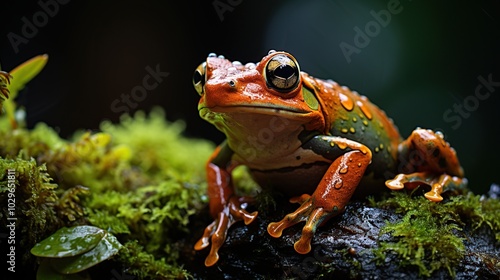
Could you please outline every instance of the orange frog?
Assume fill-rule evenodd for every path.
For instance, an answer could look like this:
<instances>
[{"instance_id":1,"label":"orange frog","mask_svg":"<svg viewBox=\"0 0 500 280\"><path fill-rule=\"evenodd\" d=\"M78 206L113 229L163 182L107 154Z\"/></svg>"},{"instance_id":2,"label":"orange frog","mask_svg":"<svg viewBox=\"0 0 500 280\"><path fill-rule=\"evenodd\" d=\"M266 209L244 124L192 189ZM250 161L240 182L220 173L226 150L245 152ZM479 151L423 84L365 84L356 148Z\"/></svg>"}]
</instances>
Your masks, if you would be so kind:
<instances>
[{"instance_id":1,"label":"orange frog","mask_svg":"<svg viewBox=\"0 0 500 280\"><path fill-rule=\"evenodd\" d=\"M250 198L237 196L234 191L231 175L232 170L239 165L247 166L256 182L263 187L272 187L292 197L290 201L301 204L296 211L285 216L282 220L268 224L268 233L278 239L284 229L305 221L301 237L293 246L298 253L305 254L311 250L310 242L318 226L342 212L357 187L373 190L384 183L389 188L395 190L426 185L431 189L424 195L427 199L437 202L442 200L441 194L445 188L465 186L466 182L454 149L445 141L442 133L418 128L404 141L390 118L380 109L365 97L330 80L317 79L300 70L297 60L287 52L270 51L260 62L243 65L212 54L195 71L193 81L194 87L201 97L198 107L200 116L217 127L228 138L215 151L206 165L210 214L215 221L207 226L202 237L194 246L197 251L212 245L204 264L211 267L219 260L218 251L224 242L229 228L233 223L242 220L249 225L257 216L257 212L250 213L245 210Z\"/></svg>"}]
</instances>

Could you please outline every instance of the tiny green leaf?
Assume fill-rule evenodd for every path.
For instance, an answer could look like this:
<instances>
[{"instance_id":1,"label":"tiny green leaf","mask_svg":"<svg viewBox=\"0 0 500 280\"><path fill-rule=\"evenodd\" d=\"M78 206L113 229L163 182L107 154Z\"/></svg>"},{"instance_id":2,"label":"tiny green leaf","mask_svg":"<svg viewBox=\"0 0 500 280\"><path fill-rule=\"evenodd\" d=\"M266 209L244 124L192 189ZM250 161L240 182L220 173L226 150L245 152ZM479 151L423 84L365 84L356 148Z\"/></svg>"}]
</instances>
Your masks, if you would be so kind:
<instances>
[{"instance_id":1,"label":"tiny green leaf","mask_svg":"<svg viewBox=\"0 0 500 280\"><path fill-rule=\"evenodd\" d=\"M61 273L65 274L69 274L76 273L82 271L99 263L109 258L113 255L117 253L122 246L116 238L116 237L109 233L106 234L106 235L96 247L89 251L83 254L77 256L65 258L50 259L51 264L53 269Z\"/></svg>"},{"instance_id":2,"label":"tiny green leaf","mask_svg":"<svg viewBox=\"0 0 500 280\"><path fill-rule=\"evenodd\" d=\"M53 235L38 243L30 250L32 254L39 257L58 258L70 257L82 254L91 250L102 240L105 235L105 231L96 227L83 225L85 226L77 226L69 228L64 227L55 232Z\"/></svg>"},{"instance_id":3,"label":"tiny green leaf","mask_svg":"<svg viewBox=\"0 0 500 280\"><path fill-rule=\"evenodd\" d=\"M44 55L39 55L32 58L19 65L8 73L13 77L9 86L8 87L11 93L11 99L14 99L19 91L23 89L27 83L33 79L45 66L48 60L48 54L42 54Z\"/></svg>"}]
</instances>

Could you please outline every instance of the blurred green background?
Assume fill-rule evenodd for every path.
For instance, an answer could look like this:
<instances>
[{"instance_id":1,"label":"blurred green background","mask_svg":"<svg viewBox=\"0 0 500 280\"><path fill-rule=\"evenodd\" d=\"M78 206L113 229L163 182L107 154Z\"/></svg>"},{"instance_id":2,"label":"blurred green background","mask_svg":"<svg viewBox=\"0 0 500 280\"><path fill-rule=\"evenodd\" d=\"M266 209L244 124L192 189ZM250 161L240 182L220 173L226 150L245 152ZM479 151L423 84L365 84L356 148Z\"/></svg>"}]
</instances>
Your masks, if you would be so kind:
<instances>
[{"instance_id":1,"label":"blurred green background","mask_svg":"<svg viewBox=\"0 0 500 280\"><path fill-rule=\"evenodd\" d=\"M66 137L79 128L97 129L100 122L106 119L117 121L121 112L112 104L123 104L122 95L129 95L148 73L146 67L169 73L154 89L148 90L141 100L125 107L132 113L138 110L149 110L154 106L163 106L170 120L186 120L186 134L221 142L224 135L198 117L197 108L198 97L191 84L192 74L196 66L204 60L210 51L244 63L258 61L271 49L288 51L297 58L303 71L320 78L330 78L367 96L391 116L405 138L417 126L443 131L447 139L457 151L471 186L478 193L486 192L491 184L500 182L499 160L500 108L500 1L394 1L259 1L237 0L193 1L95 1L41 0L37 1L13 1L3 6L1 19L0 59L3 70L9 70L34 55L47 52L50 57L46 68L17 99L27 110L28 126L43 121L58 129ZM475 89L481 86L478 96Z\"/></svg>"}]
</instances>

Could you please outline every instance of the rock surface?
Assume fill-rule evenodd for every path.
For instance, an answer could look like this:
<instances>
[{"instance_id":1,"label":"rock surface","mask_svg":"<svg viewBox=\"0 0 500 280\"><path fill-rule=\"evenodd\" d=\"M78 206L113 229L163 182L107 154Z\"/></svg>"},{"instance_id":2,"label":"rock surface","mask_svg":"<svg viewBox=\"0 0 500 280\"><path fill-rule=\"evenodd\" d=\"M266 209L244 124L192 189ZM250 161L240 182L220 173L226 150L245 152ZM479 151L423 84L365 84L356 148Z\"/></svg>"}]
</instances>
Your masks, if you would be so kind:
<instances>
[{"instance_id":1,"label":"rock surface","mask_svg":"<svg viewBox=\"0 0 500 280\"><path fill-rule=\"evenodd\" d=\"M206 268L203 263L208 253L208 248L196 253L191 247L201 235L204 227L211 221L206 210L202 215L205 225L195 222L191 234L184 240L186 245L182 250L181 260L187 270L197 279L382 279L386 280L393 279L500 279L500 244L495 239L495 235L486 225L473 231L466 226L459 234L465 239L465 257L455 269L455 277L452 277L447 269L441 269L433 273L430 278L421 276L416 266L401 267L398 257L394 254L388 253L385 259L377 261L373 249L378 247L379 242L398 240L387 233L379 234L387 221L394 222L402 217L391 210L369 207L366 202L354 201L347 206L343 214L330 220L317 231L313 239L311 252L305 255L297 254L293 248L294 242L299 239L303 223L285 230L282 237L277 239L271 237L266 230L268 222L279 220L286 214L296 209L297 205L288 203L285 199L278 199L276 210L271 207L266 211L259 211L259 217L251 224L246 226L240 221L230 229L225 243L219 251L220 259L213 267Z\"/></svg>"}]
</instances>

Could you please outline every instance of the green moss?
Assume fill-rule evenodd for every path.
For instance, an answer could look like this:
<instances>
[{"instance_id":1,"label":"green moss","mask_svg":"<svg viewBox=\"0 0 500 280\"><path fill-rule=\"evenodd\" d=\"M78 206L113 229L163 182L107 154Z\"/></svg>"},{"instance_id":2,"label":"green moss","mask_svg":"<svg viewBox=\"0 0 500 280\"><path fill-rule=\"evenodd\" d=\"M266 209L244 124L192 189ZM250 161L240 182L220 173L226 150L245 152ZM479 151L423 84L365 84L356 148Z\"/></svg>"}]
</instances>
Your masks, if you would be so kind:
<instances>
[{"instance_id":1,"label":"green moss","mask_svg":"<svg viewBox=\"0 0 500 280\"><path fill-rule=\"evenodd\" d=\"M161 109L154 109L149 116L141 112L132 117L125 115L118 124L104 122L99 133L79 132L68 140L61 139L54 130L43 124L39 124L32 130L11 128L4 118L0 118L0 176L6 176L8 169L16 169L18 186L24 186L18 195L19 212L25 214L23 230L27 235L20 235L28 251L33 245L62 227L83 224L95 225L117 236L121 243L126 243L133 249L121 250L117 257L125 264L138 265L131 269L135 275L160 275L166 279L186 274L177 263L178 253L172 245L185 235L190 217L206 204L206 187L204 169L205 162L214 148L208 141L189 139L182 136L183 122L168 123ZM8 189L3 179L0 188L0 199L5 200Z\"/></svg>"},{"instance_id":2,"label":"green moss","mask_svg":"<svg viewBox=\"0 0 500 280\"><path fill-rule=\"evenodd\" d=\"M437 203L431 202L421 196L412 197L404 192L393 192L391 197L378 202L370 201L375 206L386 208L393 208L398 213L403 215L400 221L393 223L387 223L380 234L387 233L399 238L397 242L381 242L379 247L374 252L379 262L385 261L388 252L395 253L403 266L414 266L418 268L420 275L429 276L435 271L443 268L448 270L450 275L455 276L454 268L462 259L465 251L464 238L460 237L460 233L465 225L469 225L474 229L486 223L497 235L496 237L499 241L500 217L496 214L500 209L500 201L492 199L483 199L479 196L469 193L453 197L448 201Z\"/></svg>"},{"instance_id":3,"label":"green moss","mask_svg":"<svg viewBox=\"0 0 500 280\"><path fill-rule=\"evenodd\" d=\"M151 254L146 252L138 242L132 241L126 243L118 255L117 260L126 267L126 271L128 275L136 276L140 279L186 279L191 278L188 272L181 267L169 264L165 259L155 257Z\"/></svg>"},{"instance_id":4,"label":"green moss","mask_svg":"<svg viewBox=\"0 0 500 280\"><path fill-rule=\"evenodd\" d=\"M119 124L115 125L109 122L103 122L100 130L113 136L113 142L117 145L125 145L130 148L132 156L130 160L132 165L138 166L157 182L163 181L166 176L187 181L200 181L204 180L204 168L205 162L214 148L213 144L207 141L196 139L191 139L181 136L184 129L184 123L180 121L173 123L168 123L164 121L165 115L161 109L157 108L150 113L149 119L143 112L137 112L133 118L127 115L123 115Z\"/></svg>"},{"instance_id":5,"label":"green moss","mask_svg":"<svg viewBox=\"0 0 500 280\"><path fill-rule=\"evenodd\" d=\"M55 207L57 203L58 198L55 191L58 185L52 183L52 180L48 174L45 165L36 163L34 159L26 160L18 158L14 159L8 159L0 158L0 204L4 206L0 211L0 228L7 229L7 225L14 223L17 236L22 236L22 238L15 238L17 252L28 252L33 245L58 228L63 223L58 217ZM29 261L31 256L27 253L22 255L23 262Z\"/></svg>"}]
</instances>

